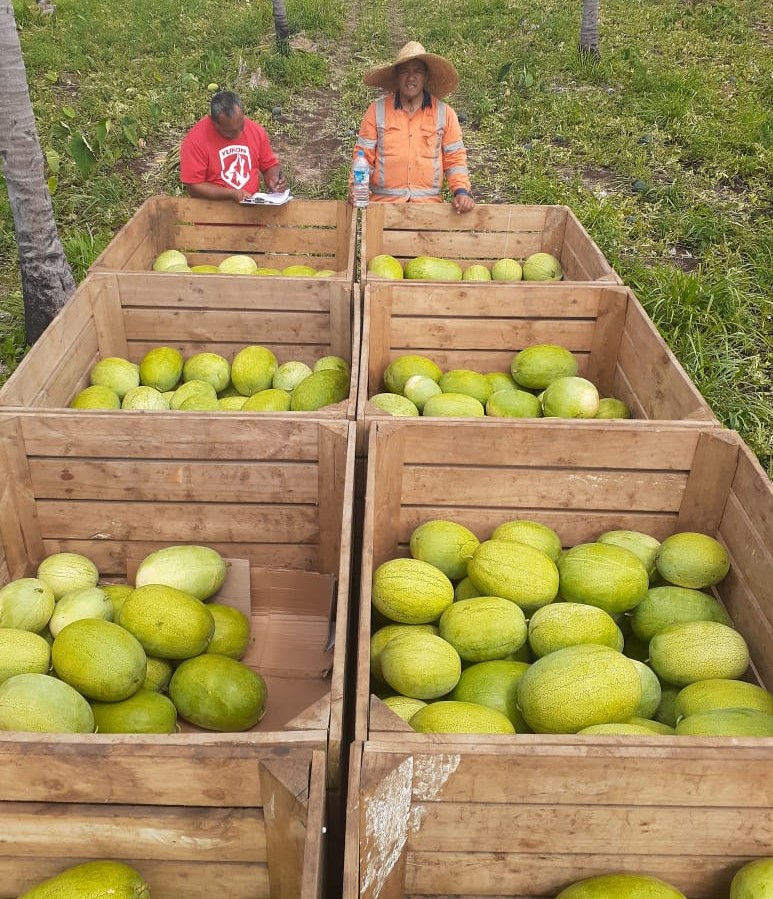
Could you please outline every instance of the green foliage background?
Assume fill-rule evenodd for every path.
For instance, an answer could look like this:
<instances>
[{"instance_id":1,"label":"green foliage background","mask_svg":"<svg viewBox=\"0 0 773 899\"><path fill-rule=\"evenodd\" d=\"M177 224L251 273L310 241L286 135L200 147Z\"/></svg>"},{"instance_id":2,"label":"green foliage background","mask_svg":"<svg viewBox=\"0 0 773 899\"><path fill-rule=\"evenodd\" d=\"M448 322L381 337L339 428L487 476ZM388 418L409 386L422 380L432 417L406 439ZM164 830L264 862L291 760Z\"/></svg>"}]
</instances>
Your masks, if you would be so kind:
<instances>
[{"instance_id":1,"label":"green foliage background","mask_svg":"<svg viewBox=\"0 0 773 899\"><path fill-rule=\"evenodd\" d=\"M570 205L625 282L631 285L681 362L724 424L740 432L773 474L773 9L767 0L657 0L639 5L628 0L601 0L601 62L582 59L576 50L582 4L551 0L526 5L510 0L445 0L441 5L409 0L287 1L293 38L304 37L304 48L284 57L275 51L271 5L265 0L213 1L125 0L118 16L108 0L58 0L55 16L42 16L32 0L14 0L30 88L62 239L77 278L148 195L179 192L177 154L181 136L206 110L212 83L240 91L252 116L291 140L299 136L294 118L319 88L333 88L337 101L326 109L341 142L326 185L293 184L295 196L344 197L351 144L370 93L361 82L365 67L391 58L395 44L412 38L455 61L462 81L451 102L462 115L476 192L487 201ZM8 374L25 352L13 223L0 178L0 363Z\"/></svg>"}]
</instances>

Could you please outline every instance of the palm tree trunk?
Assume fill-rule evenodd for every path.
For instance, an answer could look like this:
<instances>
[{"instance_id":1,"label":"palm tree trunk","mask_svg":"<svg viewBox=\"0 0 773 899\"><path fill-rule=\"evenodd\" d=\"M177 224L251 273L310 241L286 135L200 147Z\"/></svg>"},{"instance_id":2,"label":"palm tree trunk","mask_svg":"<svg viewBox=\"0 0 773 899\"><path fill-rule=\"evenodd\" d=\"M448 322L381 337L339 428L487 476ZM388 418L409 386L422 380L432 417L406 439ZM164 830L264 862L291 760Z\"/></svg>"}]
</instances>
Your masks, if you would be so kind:
<instances>
[{"instance_id":1,"label":"palm tree trunk","mask_svg":"<svg viewBox=\"0 0 773 899\"><path fill-rule=\"evenodd\" d=\"M0 75L4 84L0 94L0 161L5 179L14 222L20 266L27 343L34 343L65 303L75 289L75 282L58 235L51 199L45 180L43 155L40 146L26 79L26 73L11 0L0 0Z\"/></svg>"},{"instance_id":2,"label":"palm tree trunk","mask_svg":"<svg viewBox=\"0 0 773 899\"><path fill-rule=\"evenodd\" d=\"M289 26L287 17L285 0L272 0L273 15L277 45L278 50L285 55L289 55Z\"/></svg>"},{"instance_id":3,"label":"palm tree trunk","mask_svg":"<svg viewBox=\"0 0 773 899\"><path fill-rule=\"evenodd\" d=\"M600 60L599 39L599 7L598 0L583 0L583 6L579 45L580 55L591 56L596 60Z\"/></svg>"}]
</instances>

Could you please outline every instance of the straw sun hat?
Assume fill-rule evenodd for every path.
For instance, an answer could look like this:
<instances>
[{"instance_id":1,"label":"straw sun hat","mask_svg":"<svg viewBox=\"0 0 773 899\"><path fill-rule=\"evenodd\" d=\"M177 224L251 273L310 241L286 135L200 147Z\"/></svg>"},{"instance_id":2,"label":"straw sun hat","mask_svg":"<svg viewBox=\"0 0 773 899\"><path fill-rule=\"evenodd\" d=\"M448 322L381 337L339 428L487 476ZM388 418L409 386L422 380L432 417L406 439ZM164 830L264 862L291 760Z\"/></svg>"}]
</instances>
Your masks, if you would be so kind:
<instances>
[{"instance_id":1,"label":"straw sun hat","mask_svg":"<svg viewBox=\"0 0 773 899\"><path fill-rule=\"evenodd\" d=\"M421 60L427 65L427 74L424 87L435 97L442 98L454 91L458 84L458 75L454 66L442 56L426 52L424 47L416 41L411 41L403 46L392 63L371 68L365 73L364 80L366 85L382 88L390 92L398 91L397 66L412 60Z\"/></svg>"}]
</instances>

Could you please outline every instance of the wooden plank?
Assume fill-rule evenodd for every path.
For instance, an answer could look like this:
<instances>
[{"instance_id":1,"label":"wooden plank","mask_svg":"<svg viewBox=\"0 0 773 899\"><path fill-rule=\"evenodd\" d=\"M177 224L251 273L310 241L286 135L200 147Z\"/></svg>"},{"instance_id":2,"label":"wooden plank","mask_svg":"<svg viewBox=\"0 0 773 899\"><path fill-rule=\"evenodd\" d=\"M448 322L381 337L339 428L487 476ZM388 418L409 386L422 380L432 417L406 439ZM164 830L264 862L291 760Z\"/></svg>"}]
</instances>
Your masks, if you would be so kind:
<instances>
[{"instance_id":1,"label":"wooden plank","mask_svg":"<svg viewBox=\"0 0 773 899\"><path fill-rule=\"evenodd\" d=\"M534 896L555 897L560 890L583 879L613 872L638 873L656 877L669 883L693 899L726 899L733 874L744 863L751 859L747 856L719 856L679 854L635 854L631 852L583 853L563 852L551 842L550 847L545 846L541 852L521 852L495 853L470 851L452 852L410 853L406 869L405 896L463 896L467 899L482 895L520 899Z\"/></svg>"},{"instance_id":2,"label":"wooden plank","mask_svg":"<svg viewBox=\"0 0 773 899\"><path fill-rule=\"evenodd\" d=\"M321 752L313 752L309 780L305 838L302 862L302 876L299 899L321 899L325 896L328 877L325 868L323 835L326 831L325 786L325 755Z\"/></svg>"},{"instance_id":3,"label":"wooden plank","mask_svg":"<svg viewBox=\"0 0 773 899\"><path fill-rule=\"evenodd\" d=\"M311 463L256 461L248 465L240 461L225 461L200 459L181 462L173 460L91 460L84 458L62 460L33 458L29 460L32 489L37 498L76 500L97 499L101 501L150 502L216 499L221 503L314 504L317 500L318 465ZM335 494L336 486L330 484L330 493Z\"/></svg>"},{"instance_id":4,"label":"wooden plank","mask_svg":"<svg viewBox=\"0 0 773 899\"><path fill-rule=\"evenodd\" d=\"M228 899L270 899L267 866L261 863L208 862L197 864L191 861L177 862L128 857L124 854L112 852L110 858L116 857L135 868L147 883L153 899L179 899L182 895L189 899L209 899L222 893L224 883L228 885ZM46 858L0 857L0 899L15 899L24 891L71 866L92 860L92 855L81 857L56 857Z\"/></svg>"},{"instance_id":5,"label":"wooden plank","mask_svg":"<svg viewBox=\"0 0 773 899\"><path fill-rule=\"evenodd\" d=\"M546 208L545 222L542 231L542 237L540 251L549 253L560 259L564 264L564 248L567 241L567 236L572 234L569 228L569 219L573 217L567 207L558 207L552 206ZM565 275L568 279L572 267L564 265ZM576 280L584 280L582 277ZM569 272L565 271L569 267Z\"/></svg>"},{"instance_id":6,"label":"wooden plank","mask_svg":"<svg viewBox=\"0 0 773 899\"><path fill-rule=\"evenodd\" d=\"M305 759L286 762L265 762L260 765L259 774L266 807L265 834L271 896L280 899L289 899L300 896L303 865L304 836L306 828L309 781L309 766Z\"/></svg>"},{"instance_id":7,"label":"wooden plank","mask_svg":"<svg viewBox=\"0 0 773 899\"><path fill-rule=\"evenodd\" d=\"M692 468L681 500L677 525L679 531L698 531L710 534L715 533L719 525L737 464L738 447L735 435L717 430L702 432L699 436Z\"/></svg>"},{"instance_id":8,"label":"wooden plank","mask_svg":"<svg viewBox=\"0 0 773 899\"><path fill-rule=\"evenodd\" d=\"M619 346L625 322L627 298L611 288L602 292L598 315L591 340L591 350L586 369L585 375L597 388L601 396L611 396L617 359L619 354ZM572 348L568 345L557 339L558 344Z\"/></svg>"},{"instance_id":9,"label":"wooden plank","mask_svg":"<svg viewBox=\"0 0 773 899\"><path fill-rule=\"evenodd\" d=\"M471 833L475 833L477 845L493 852L524 851L532 847L542 833L544 842L556 840L561 845L570 839L577 852L595 852L599 846L621 844L636 854L667 854L674 847L674 834L679 834L679 848L685 854L766 855L773 838L773 822L769 809L704 807L700 811L700 827L695 827L695 810L675 807L573 805L561 807L534 804L506 806L472 803L428 803L424 808L421 828L408 834L411 851L463 850L469 846Z\"/></svg>"},{"instance_id":10,"label":"wooden plank","mask_svg":"<svg viewBox=\"0 0 773 899\"><path fill-rule=\"evenodd\" d=\"M0 422L0 537L5 565L9 579L32 576L43 553L42 536L36 508L30 472L25 454L18 421L11 419Z\"/></svg>"},{"instance_id":11,"label":"wooden plank","mask_svg":"<svg viewBox=\"0 0 773 899\"><path fill-rule=\"evenodd\" d=\"M0 822L5 844L12 843L18 853L31 857L50 855L52 845L60 847L67 845L72 856L108 857L119 844L123 853L133 856L151 855L157 858L189 862L214 861L265 862L266 844L262 809L209 808L205 809L154 806L30 803L1 803Z\"/></svg>"}]
</instances>

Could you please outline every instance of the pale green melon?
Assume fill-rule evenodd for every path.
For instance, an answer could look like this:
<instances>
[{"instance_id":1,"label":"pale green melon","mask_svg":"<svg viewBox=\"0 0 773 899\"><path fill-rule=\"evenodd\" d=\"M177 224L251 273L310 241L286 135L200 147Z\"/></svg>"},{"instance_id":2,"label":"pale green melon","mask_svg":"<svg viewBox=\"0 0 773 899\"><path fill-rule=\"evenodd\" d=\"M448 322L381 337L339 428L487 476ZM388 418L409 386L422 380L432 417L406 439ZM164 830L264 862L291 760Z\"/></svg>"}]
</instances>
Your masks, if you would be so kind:
<instances>
[{"instance_id":1,"label":"pale green melon","mask_svg":"<svg viewBox=\"0 0 773 899\"><path fill-rule=\"evenodd\" d=\"M491 394L491 386L485 376L475 371L464 369L454 369L446 372L441 376L438 383L443 393L462 394L476 398L484 407Z\"/></svg>"},{"instance_id":2,"label":"pale green melon","mask_svg":"<svg viewBox=\"0 0 773 899\"><path fill-rule=\"evenodd\" d=\"M528 638L531 649L538 658L568 646L590 643L604 645L621 652L624 644L623 635L612 617L601 609L590 605L570 602L559 602L545 605L532 613L528 626Z\"/></svg>"},{"instance_id":3,"label":"pale green melon","mask_svg":"<svg viewBox=\"0 0 773 899\"><path fill-rule=\"evenodd\" d=\"M417 631L398 635L386 643L381 652L381 668L384 681L394 690L402 695L427 701L447 694L457 685L461 672L461 660L457 652L448 642L437 635Z\"/></svg>"},{"instance_id":4,"label":"pale green melon","mask_svg":"<svg viewBox=\"0 0 773 899\"><path fill-rule=\"evenodd\" d=\"M653 729L640 724L629 722L603 723L589 726L580 730L576 733L583 735L638 735L651 736L656 733Z\"/></svg>"},{"instance_id":5,"label":"pale green melon","mask_svg":"<svg viewBox=\"0 0 773 899\"><path fill-rule=\"evenodd\" d=\"M184 660L176 669L169 684L169 697L174 703L180 716L190 723L208 730L220 732L241 732L252 728L259 722L265 713L268 694L267 684L261 675L240 661L222 655L205 654Z\"/></svg>"},{"instance_id":6,"label":"pale green melon","mask_svg":"<svg viewBox=\"0 0 773 899\"><path fill-rule=\"evenodd\" d=\"M121 357L106 357L95 363L90 372L90 383L94 386L103 386L113 390L122 400L129 389L137 387L140 382L139 365Z\"/></svg>"},{"instance_id":7,"label":"pale green melon","mask_svg":"<svg viewBox=\"0 0 773 899\"><path fill-rule=\"evenodd\" d=\"M258 412L263 411L270 412L274 411L278 412L289 411L291 406L291 394L282 389L274 388L267 388L267 389L259 391L246 398L241 407L240 411L249 412Z\"/></svg>"},{"instance_id":8,"label":"pale green melon","mask_svg":"<svg viewBox=\"0 0 773 899\"><path fill-rule=\"evenodd\" d=\"M438 569L426 562L416 559L399 558L385 562L374 571L372 587L372 604L380 612L392 621L405 624L415 624L430 623L437 620L445 609L453 602L454 590L450 579Z\"/></svg>"},{"instance_id":9,"label":"pale green melon","mask_svg":"<svg viewBox=\"0 0 773 899\"><path fill-rule=\"evenodd\" d=\"M276 356L270 349L257 345L251 345L241 349L232 360L231 367L231 381L235 388L244 396L248 396L271 387L273 379L278 367Z\"/></svg>"},{"instance_id":10,"label":"pale green melon","mask_svg":"<svg viewBox=\"0 0 773 899\"><path fill-rule=\"evenodd\" d=\"M279 365L272 380L272 387L278 389L284 390L290 393L304 380L312 374L312 369L305 363L301 361L289 361Z\"/></svg>"},{"instance_id":11,"label":"pale green melon","mask_svg":"<svg viewBox=\"0 0 773 899\"><path fill-rule=\"evenodd\" d=\"M163 272L168 270L170 266L177 265L187 265L187 257L181 251L174 249L169 249L163 251L156 256L152 265L152 270L158 272Z\"/></svg>"},{"instance_id":12,"label":"pale green melon","mask_svg":"<svg viewBox=\"0 0 773 899\"><path fill-rule=\"evenodd\" d=\"M559 580L556 565L544 552L526 544L494 539L482 542L468 564L468 576L481 595L500 596L516 603L525 612L530 613L554 600L557 594Z\"/></svg>"},{"instance_id":13,"label":"pale green melon","mask_svg":"<svg viewBox=\"0 0 773 899\"><path fill-rule=\"evenodd\" d=\"M773 715L773 694L755 684L728 678L716 678L700 681L687 685L676 695L675 710L678 719L700 712L732 708L750 708Z\"/></svg>"},{"instance_id":14,"label":"pale green melon","mask_svg":"<svg viewBox=\"0 0 773 899\"><path fill-rule=\"evenodd\" d=\"M521 281L523 277L523 272L521 264L515 259L511 258L502 258L495 261L491 267L491 277L493 281L502 281L506 282L517 281Z\"/></svg>"},{"instance_id":15,"label":"pale green melon","mask_svg":"<svg viewBox=\"0 0 773 899\"><path fill-rule=\"evenodd\" d=\"M504 659L475 663L463 669L459 681L454 689L449 695L449 700L470 702L492 708L505 715L512 723L517 733L525 733L530 731L517 706L517 684L530 665L526 662Z\"/></svg>"},{"instance_id":16,"label":"pale green melon","mask_svg":"<svg viewBox=\"0 0 773 899\"><path fill-rule=\"evenodd\" d=\"M30 673L13 676L0 685L0 731L42 732L49 733L93 733L94 721L92 712L87 701L78 691L61 679L46 674Z\"/></svg>"},{"instance_id":17,"label":"pale green melon","mask_svg":"<svg viewBox=\"0 0 773 899\"><path fill-rule=\"evenodd\" d=\"M386 696L382 701L399 717L407 723L419 709L428 704L422 700L416 699L400 695Z\"/></svg>"},{"instance_id":18,"label":"pale green melon","mask_svg":"<svg viewBox=\"0 0 773 899\"><path fill-rule=\"evenodd\" d=\"M537 252L527 257L522 265L523 280L530 281L562 280L563 272L560 261L552 254L545 252Z\"/></svg>"},{"instance_id":19,"label":"pale green melon","mask_svg":"<svg viewBox=\"0 0 773 899\"><path fill-rule=\"evenodd\" d=\"M173 393L169 403L170 409L175 411L180 410L209 411L217 408L217 393L210 383L198 380L190 380L180 385Z\"/></svg>"},{"instance_id":20,"label":"pale green melon","mask_svg":"<svg viewBox=\"0 0 773 899\"><path fill-rule=\"evenodd\" d=\"M147 665L145 651L138 641L124 628L110 621L90 618L76 620L66 626L56 635L51 650L52 666L58 677L67 683L88 699L110 702L123 700L134 694L141 686L145 678Z\"/></svg>"},{"instance_id":21,"label":"pale green melon","mask_svg":"<svg viewBox=\"0 0 773 899\"><path fill-rule=\"evenodd\" d=\"M464 662L480 662L506 658L526 643L527 625L523 611L513 602L497 596L482 596L454 602L444 611L439 620L440 636L453 646Z\"/></svg>"},{"instance_id":22,"label":"pale green melon","mask_svg":"<svg viewBox=\"0 0 773 899\"><path fill-rule=\"evenodd\" d=\"M69 867L26 891L18 899L150 899L149 888L137 870L122 862L109 860L95 860Z\"/></svg>"},{"instance_id":23,"label":"pale green melon","mask_svg":"<svg viewBox=\"0 0 773 899\"><path fill-rule=\"evenodd\" d=\"M251 257L244 254L233 254L222 260L218 265L218 271L222 273L241 275L250 275L256 272L258 267L256 262Z\"/></svg>"},{"instance_id":24,"label":"pale green melon","mask_svg":"<svg viewBox=\"0 0 773 899\"><path fill-rule=\"evenodd\" d=\"M174 670L174 664L169 660L147 655L147 666L146 675L141 687L141 689L148 690L153 690L157 692L165 692Z\"/></svg>"},{"instance_id":25,"label":"pale green melon","mask_svg":"<svg viewBox=\"0 0 773 899\"><path fill-rule=\"evenodd\" d=\"M350 388L349 376L345 372L331 368L315 371L292 391L290 410L295 411L316 411L327 406L343 401L348 397Z\"/></svg>"},{"instance_id":26,"label":"pale green melon","mask_svg":"<svg viewBox=\"0 0 773 899\"><path fill-rule=\"evenodd\" d=\"M16 628L38 633L45 628L55 607L55 599L53 591L48 584L38 578L29 577L12 580L0 588L0 628Z\"/></svg>"},{"instance_id":27,"label":"pale green melon","mask_svg":"<svg viewBox=\"0 0 773 899\"><path fill-rule=\"evenodd\" d=\"M656 560L657 569L669 583L688 588L701 589L714 585L723 579L729 571L730 563L726 550L717 540L705 534L693 532L681 532L670 536L663 541Z\"/></svg>"},{"instance_id":28,"label":"pale green melon","mask_svg":"<svg viewBox=\"0 0 773 899\"><path fill-rule=\"evenodd\" d=\"M97 733L105 733L170 734L176 732L177 712L173 703L169 698L153 690L141 689L128 698L117 702L102 702L94 701L90 703L94 718Z\"/></svg>"},{"instance_id":29,"label":"pale green melon","mask_svg":"<svg viewBox=\"0 0 773 899\"><path fill-rule=\"evenodd\" d=\"M597 389L589 380L576 376L556 378L545 388L541 401L544 417L576 418L583 419L594 418L598 410L599 402L599 397Z\"/></svg>"},{"instance_id":30,"label":"pale green melon","mask_svg":"<svg viewBox=\"0 0 773 899\"><path fill-rule=\"evenodd\" d=\"M484 376L489 382L491 390L491 394L505 390L514 391L519 389L515 383L510 373L502 371L485 373Z\"/></svg>"},{"instance_id":31,"label":"pale green melon","mask_svg":"<svg viewBox=\"0 0 773 899\"><path fill-rule=\"evenodd\" d=\"M151 582L137 588L125 602L120 613L119 624L138 640L147 654L167 659L187 659L205 652L214 634L214 619L208 608L196 596L173 587Z\"/></svg>"},{"instance_id":32,"label":"pale green melon","mask_svg":"<svg viewBox=\"0 0 773 899\"><path fill-rule=\"evenodd\" d=\"M189 357L185 362L183 368L183 381L197 380L209 383L217 392L226 388L230 382L230 364L226 358L218 354L210 352L199 352Z\"/></svg>"},{"instance_id":33,"label":"pale green melon","mask_svg":"<svg viewBox=\"0 0 773 899\"><path fill-rule=\"evenodd\" d=\"M665 735L675 735L675 728L656 720L641 718L635 716L628 721L629 724L635 724L643 727L656 734Z\"/></svg>"},{"instance_id":34,"label":"pale green melon","mask_svg":"<svg viewBox=\"0 0 773 899\"><path fill-rule=\"evenodd\" d=\"M404 278L417 280L446 281L458 281L462 280L463 271L460 265L454 261L432 256L420 256L409 260L403 265Z\"/></svg>"},{"instance_id":35,"label":"pale green melon","mask_svg":"<svg viewBox=\"0 0 773 899\"><path fill-rule=\"evenodd\" d=\"M98 585L107 596L111 603L113 608L113 613L112 620L117 622L121 607L130 594L133 592L134 587L128 584L114 584L102 584Z\"/></svg>"},{"instance_id":36,"label":"pale green melon","mask_svg":"<svg viewBox=\"0 0 773 899\"><path fill-rule=\"evenodd\" d=\"M773 899L773 857L762 857L746 863L734 874L730 887L729 899Z\"/></svg>"},{"instance_id":37,"label":"pale green melon","mask_svg":"<svg viewBox=\"0 0 773 899\"><path fill-rule=\"evenodd\" d=\"M462 276L463 281L492 281L492 273L486 265L477 263L467 266L464 270Z\"/></svg>"},{"instance_id":38,"label":"pale green melon","mask_svg":"<svg viewBox=\"0 0 773 899\"><path fill-rule=\"evenodd\" d=\"M674 728L677 722L676 707L676 698L681 688L665 681L661 678L659 678L661 686L661 701L655 714L655 720Z\"/></svg>"},{"instance_id":39,"label":"pale green melon","mask_svg":"<svg viewBox=\"0 0 773 899\"><path fill-rule=\"evenodd\" d=\"M47 674L50 668L51 656L50 646L46 639L40 635L28 630L6 627L2 627L0 631L0 684L16 675L32 673Z\"/></svg>"},{"instance_id":40,"label":"pale green melon","mask_svg":"<svg viewBox=\"0 0 773 899\"><path fill-rule=\"evenodd\" d=\"M628 550L615 545L598 543L577 544L568 550L559 558L557 563L560 580L560 595L565 601L585 603L596 606L613 615L635 608L646 596L649 583L647 571L638 557Z\"/></svg>"},{"instance_id":41,"label":"pale green melon","mask_svg":"<svg viewBox=\"0 0 773 899\"><path fill-rule=\"evenodd\" d=\"M481 595L477 589L472 583L469 577L465 577L457 583L454 590L454 601L471 598Z\"/></svg>"},{"instance_id":42,"label":"pale green melon","mask_svg":"<svg viewBox=\"0 0 773 899\"><path fill-rule=\"evenodd\" d=\"M583 644L554 651L532 663L518 684L518 704L526 723L537 733L574 733L593 724L612 723L628 720L635 715L641 700L641 681L633 662L609 647L593 644Z\"/></svg>"},{"instance_id":43,"label":"pale green melon","mask_svg":"<svg viewBox=\"0 0 773 899\"><path fill-rule=\"evenodd\" d=\"M476 535L466 527L455 522L439 519L436 519L423 523L413 530L410 539L410 550L412 557L427 562L442 571L449 579L456 581L466 576L468 563L480 543Z\"/></svg>"},{"instance_id":44,"label":"pale green melon","mask_svg":"<svg viewBox=\"0 0 773 899\"><path fill-rule=\"evenodd\" d=\"M51 589L57 601L66 593L77 589L96 586L99 579L99 573L95 564L89 559L81 554L68 552L61 552L46 556L39 565L37 571L37 578L45 582Z\"/></svg>"},{"instance_id":45,"label":"pale green melon","mask_svg":"<svg viewBox=\"0 0 773 899\"><path fill-rule=\"evenodd\" d=\"M409 378L415 375L424 375L437 383L442 375L442 371L435 362L424 356L412 354L399 356L389 363L384 373L384 384L390 393L404 394L405 384Z\"/></svg>"},{"instance_id":46,"label":"pale green melon","mask_svg":"<svg viewBox=\"0 0 773 899\"><path fill-rule=\"evenodd\" d=\"M170 586L204 600L214 596L222 587L227 573L228 565L219 552L208 546L189 544L164 547L149 554L139 564L135 577L135 587L141 587L148 584L157 584Z\"/></svg>"},{"instance_id":47,"label":"pale green melon","mask_svg":"<svg viewBox=\"0 0 773 899\"><path fill-rule=\"evenodd\" d=\"M309 266L301 264L295 264L286 267L280 271L283 276L300 277L310 277L316 275L316 270Z\"/></svg>"},{"instance_id":48,"label":"pale green melon","mask_svg":"<svg viewBox=\"0 0 773 899\"><path fill-rule=\"evenodd\" d=\"M731 624L730 618L723 606L713 596L693 589L668 585L660 587L651 587L644 598L631 614L631 625L633 633L641 640L648 641L665 628L673 624L702 620L718 622L727 625Z\"/></svg>"},{"instance_id":49,"label":"pale green melon","mask_svg":"<svg viewBox=\"0 0 773 899\"><path fill-rule=\"evenodd\" d=\"M535 418L542 417L542 408L539 400L533 394L518 389L512 390L506 389L492 394L487 401L485 408L486 414L493 417L518 418Z\"/></svg>"},{"instance_id":50,"label":"pale green melon","mask_svg":"<svg viewBox=\"0 0 773 899\"><path fill-rule=\"evenodd\" d=\"M578 361L569 350L559 345L551 344L536 344L527 347L518 352L514 357L511 364L511 374L516 384L528 389L544 390L551 382L561 377L576 375L578 370Z\"/></svg>"},{"instance_id":51,"label":"pale green melon","mask_svg":"<svg viewBox=\"0 0 773 899\"><path fill-rule=\"evenodd\" d=\"M579 881L560 892L555 899L685 899L684 895L668 883L652 876L626 873L613 873L596 876Z\"/></svg>"},{"instance_id":52,"label":"pale green melon","mask_svg":"<svg viewBox=\"0 0 773 899\"><path fill-rule=\"evenodd\" d=\"M443 392L439 384L431 378L425 375L413 375L405 382L404 389L404 396L415 405L419 413L421 413L427 400Z\"/></svg>"},{"instance_id":53,"label":"pale green melon","mask_svg":"<svg viewBox=\"0 0 773 899\"><path fill-rule=\"evenodd\" d=\"M755 709L743 708L723 708L694 713L677 721L675 731L678 736L754 737L773 737L773 716Z\"/></svg>"},{"instance_id":54,"label":"pale green melon","mask_svg":"<svg viewBox=\"0 0 773 899\"><path fill-rule=\"evenodd\" d=\"M422 413L424 417L485 417L485 409L479 400L466 394L454 393L442 393L428 399L425 404Z\"/></svg>"},{"instance_id":55,"label":"pale green melon","mask_svg":"<svg viewBox=\"0 0 773 899\"><path fill-rule=\"evenodd\" d=\"M733 679L742 677L748 668L750 661L748 647L742 635L729 626L713 621L694 621L671 625L658 633L650 640L650 665L659 677L677 686L684 686L702 680L721 678Z\"/></svg>"},{"instance_id":56,"label":"pale green melon","mask_svg":"<svg viewBox=\"0 0 773 899\"><path fill-rule=\"evenodd\" d=\"M412 417L419 417L419 410L415 404L409 399L399 394L393 393L380 393L371 397L369 401L381 410L393 416Z\"/></svg>"},{"instance_id":57,"label":"pale green melon","mask_svg":"<svg viewBox=\"0 0 773 899\"><path fill-rule=\"evenodd\" d=\"M121 408L127 410L145 410L164 411L170 408L169 401L164 394L153 387L142 385L128 390L123 399L121 404Z\"/></svg>"},{"instance_id":58,"label":"pale green melon","mask_svg":"<svg viewBox=\"0 0 773 899\"><path fill-rule=\"evenodd\" d=\"M655 714L660 705L662 698L662 690L660 682L654 671L645 663L635 659L630 659L636 668L641 680L641 687L642 693L640 703L635 715L649 720Z\"/></svg>"},{"instance_id":59,"label":"pale green melon","mask_svg":"<svg viewBox=\"0 0 773 899\"><path fill-rule=\"evenodd\" d=\"M616 545L629 550L639 557L650 577L655 570L655 560L660 547L660 541L649 535L632 529L619 529L605 532L600 535L595 542Z\"/></svg>"},{"instance_id":60,"label":"pale green melon","mask_svg":"<svg viewBox=\"0 0 773 899\"><path fill-rule=\"evenodd\" d=\"M111 389L101 385L92 385L80 391L72 400L69 405L70 408L81 409L119 409L121 406L121 398Z\"/></svg>"},{"instance_id":61,"label":"pale green melon","mask_svg":"<svg viewBox=\"0 0 773 899\"><path fill-rule=\"evenodd\" d=\"M214 620L214 633L205 652L223 655L239 660L243 658L249 646L251 634L249 618L241 610L229 605L211 602L206 605Z\"/></svg>"},{"instance_id":62,"label":"pale green melon","mask_svg":"<svg viewBox=\"0 0 773 899\"><path fill-rule=\"evenodd\" d=\"M224 396L218 397L218 404L221 410L226 411L241 411L248 398L241 395L236 396Z\"/></svg>"},{"instance_id":63,"label":"pale green melon","mask_svg":"<svg viewBox=\"0 0 773 899\"><path fill-rule=\"evenodd\" d=\"M112 603L105 591L99 586L82 588L66 593L59 599L48 623L48 628L54 639L62 629L74 621L89 618L112 621L114 612Z\"/></svg>"},{"instance_id":64,"label":"pale green melon","mask_svg":"<svg viewBox=\"0 0 773 899\"><path fill-rule=\"evenodd\" d=\"M527 544L546 553L555 563L560 556L562 549L561 541L557 533L551 528L541 523L525 519L503 522L491 533L491 539L502 540Z\"/></svg>"},{"instance_id":65,"label":"pale green melon","mask_svg":"<svg viewBox=\"0 0 773 899\"><path fill-rule=\"evenodd\" d=\"M495 709L474 703L448 700L431 703L416 712L409 722L412 728L419 733L459 733L514 734L515 730L510 720L502 713Z\"/></svg>"},{"instance_id":66,"label":"pale green melon","mask_svg":"<svg viewBox=\"0 0 773 899\"><path fill-rule=\"evenodd\" d=\"M616 398L608 397L600 397L598 408L595 417L597 419L631 419L631 409L622 401Z\"/></svg>"},{"instance_id":67,"label":"pale green melon","mask_svg":"<svg viewBox=\"0 0 773 899\"><path fill-rule=\"evenodd\" d=\"M145 354L140 363L140 381L142 385L153 387L163 393L174 388L182 378L184 360L181 352L175 348L161 345L150 350Z\"/></svg>"},{"instance_id":68,"label":"pale green melon","mask_svg":"<svg viewBox=\"0 0 773 899\"><path fill-rule=\"evenodd\" d=\"M421 632L439 635L439 626L432 624L391 624L382 626L373 632L370 639L370 673L375 679L383 682L380 657L384 647L390 640L399 635L409 633Z\"/></svg>"},{"instance_id":69,"label":"pale green melon","mask_svg":"<svg viewBox=\"0 0 773 899\"><path fill-rule=\"evenodd\" d=\"M387 254L379 254L370 258L365 269L374 276L392 279L403 279L403 265L394 257Z\"/></svg>"},{"instance_id":70,"label":"pale green melon","mask_svg":"<svg viewBox=\"0 0 773 899\"><path fill-rule=\"evenodd\" d=\"M317 359L314 364L313 368L313 372L317 372L325 370L332 370L341 372L349 378L351 373L349 362L341 356L335 355L327 355Z\"/></svg>"}]
</instances>

